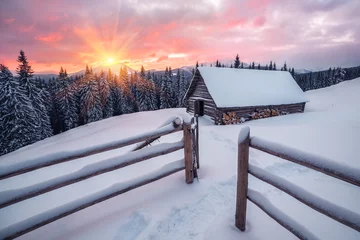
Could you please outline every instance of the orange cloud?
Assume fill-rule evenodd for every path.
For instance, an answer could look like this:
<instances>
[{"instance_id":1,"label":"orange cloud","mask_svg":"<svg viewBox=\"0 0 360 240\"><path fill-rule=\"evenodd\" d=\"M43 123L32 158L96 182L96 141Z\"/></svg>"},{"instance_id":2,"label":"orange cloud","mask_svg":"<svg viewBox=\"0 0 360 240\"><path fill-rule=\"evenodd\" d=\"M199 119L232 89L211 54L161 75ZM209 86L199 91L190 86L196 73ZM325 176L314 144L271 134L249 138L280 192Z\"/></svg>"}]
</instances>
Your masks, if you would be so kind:
<instances>
[{"instance_id":1,"label":"orange cloud","mask_svg":"<svg viewBox=\"0 0 360 240\"><path fill-rule=\"evenodd\" d=\"M50 43L57 42L63 39L63 37L60 33L56 32L52 33L48 34L50 35L36 36L35 39L43 42Z\"/></svg>"}]
</instances>

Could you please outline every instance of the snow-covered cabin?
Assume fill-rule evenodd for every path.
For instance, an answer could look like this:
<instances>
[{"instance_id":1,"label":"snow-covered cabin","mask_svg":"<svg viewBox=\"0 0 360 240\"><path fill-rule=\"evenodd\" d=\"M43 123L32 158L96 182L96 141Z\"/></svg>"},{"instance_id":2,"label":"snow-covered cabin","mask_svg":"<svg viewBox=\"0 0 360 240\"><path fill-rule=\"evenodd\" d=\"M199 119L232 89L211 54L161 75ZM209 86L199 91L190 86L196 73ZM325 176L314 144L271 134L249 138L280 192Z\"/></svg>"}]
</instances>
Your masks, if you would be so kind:
<instances>
[{"instance_id":1,"label":"snow-covered cabin","mask_svg":"<svg viewBox=\"0 0 360 240\"><path fill-rule=\"evenodd\" d=\"M305 105L308 100L289 72L285 71L272 71L248 69L223 68L207 67L199 67L194 75L184 99L188 112L194 112L194 101L199 100L204 101L204 112L214 120L216 124L225 124L235 122L293 113L299 113L304 111Z\"/></svg>"}]
</instances>

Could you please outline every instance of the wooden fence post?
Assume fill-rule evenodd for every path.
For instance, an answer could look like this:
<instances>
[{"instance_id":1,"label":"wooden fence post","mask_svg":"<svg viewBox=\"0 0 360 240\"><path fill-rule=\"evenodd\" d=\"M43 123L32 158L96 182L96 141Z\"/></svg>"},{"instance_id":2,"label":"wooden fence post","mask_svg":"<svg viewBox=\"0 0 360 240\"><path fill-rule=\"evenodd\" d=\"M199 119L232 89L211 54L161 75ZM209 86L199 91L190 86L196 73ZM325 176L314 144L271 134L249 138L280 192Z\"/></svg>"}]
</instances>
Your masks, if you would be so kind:
<instances>
[{"instance_id":1,"label":"wooden fence post","mask_svg":"<svg viewBox=\"0 0 360 240\"><path fill-rule=\"evenodd\" d=\"M235 223L236 227L242 231L245 231L246 219L247 198L248 184L248 172L249 154L250 132L250 128L246 127L241 130L239 134L238 145L238 160L237 183L237 189L236 204Z\"/></svg>"},{"instance_id":2,"label":"wooden fence post","mask_svg":"<svg viewBox=\"0 0 360 240\"><path fill-rule=\"evenodd\" d=\"M194 178L193 173L193 162L192 155L193 157L192 150L192 145L191 128L191 124L186 122L185 121L183 125L184 143L184 151L185 169L185 173L186 183L190 184L191 183L192 183Z\"/></svg>"}]
</instances>

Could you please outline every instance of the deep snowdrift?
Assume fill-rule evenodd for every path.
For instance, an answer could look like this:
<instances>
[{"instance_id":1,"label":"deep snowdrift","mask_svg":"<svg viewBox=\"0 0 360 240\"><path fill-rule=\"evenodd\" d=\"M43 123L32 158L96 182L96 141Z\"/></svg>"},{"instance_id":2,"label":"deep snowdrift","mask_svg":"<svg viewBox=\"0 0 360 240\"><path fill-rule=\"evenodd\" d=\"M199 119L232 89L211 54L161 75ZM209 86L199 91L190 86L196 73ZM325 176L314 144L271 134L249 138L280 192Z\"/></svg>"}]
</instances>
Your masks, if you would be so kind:
<instances>
[{"instance_id":1,"label":"deep snowdrift","mask_svg":"<svg viewBox=\"0 0 360 240\"><path fill-rule=\"evenodd\" d=\"M360 132L360 113L357 106L360 101L360 78L327 88L305 93L310 100L304 113L253 121L241 125L223 126L215 126L205 118L201 118L200 154L201 168L199 172L200 180L187 186L183 171L161 180L106 201L57 221L23 236L19 239L192 239L296 239L294 236L270 218L252 203L248 203L247 230L243 233L236 229L234 225L238 132L245 126L250 126L251 136L256 136L320 156L348 167L360 169L358 139ZM10 154L0 157L0 167L4 167L12 161L22 161L29 157L39 156L87 147L120 139L154 129L171 116L184 113L184 109L170 109L151 112L145 112L115 117L81 127L39 142ZM0 230L22 220L107 188L117 183L122 183L156 170L166 164L182 158L182 150L174 153L95 177L25 201L0 210ZM359 188L324 175L255 150L251 149L250 154L251 164L284 178L318 196L353 212L360 214L360 193ZM342 225L303 205L286 194L250 176L249 186L267 197L273 205L279 208L320 239L360 239L360 233ZM35 171L30 173L0 181L0 192L32 185L77 171L83 167L129 151L130 147L92 156ZM181 132L161 138L160 143L175 142L181 139Z\"/></svg>"}]
</instances>

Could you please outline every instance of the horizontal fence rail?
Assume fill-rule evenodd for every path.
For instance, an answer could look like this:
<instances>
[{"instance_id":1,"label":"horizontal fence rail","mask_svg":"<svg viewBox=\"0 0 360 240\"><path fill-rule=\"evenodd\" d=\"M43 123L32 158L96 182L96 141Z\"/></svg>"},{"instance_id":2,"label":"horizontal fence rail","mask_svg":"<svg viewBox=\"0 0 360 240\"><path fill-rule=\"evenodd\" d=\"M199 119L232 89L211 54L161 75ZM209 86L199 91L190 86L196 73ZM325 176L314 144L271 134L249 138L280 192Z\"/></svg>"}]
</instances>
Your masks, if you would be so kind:
<instances>
[{"instance_id":1,"label":"horizontal fence rail","mask_svg":"<svg viewBox=\"0 0 360 240\"><path fill-rule=\"evenodd\" d=\"M182 141L172 143L167 143L161 144L124 155L110 158L106 160L88 165L77 171L50 180L26 187L18 189L0 192L0 208L2 208L16 203L45 193L71 184L82 181L89 178L125 167L152 158L173 152L184 148L184 142Z\"/></svg>"},{"instance_id":2,"label":"horizontal fence rail","mask_svg":"<svg viewBox=\"0 0 360 240\"><path fill-rule=\"evenodd\" d=\"M250 147L254 148L259 150L292 162L310 168L328 175L350 183L355 185L360 186L360 170L354 169L350 167L346 166L340 164L318 156L308 153L292 148L284 146L280 144L271 142L257 137L252 137L250 141Z\"/></svg>"},{"instance_id":3,"label":"horizontal fence rail","mask_svg":"<svg viewBox=\"0 0 360 240\"><path fill-rule=\"evenodd\" d=\"M105 189L63 205L60 207L55 208L26 219L22 221L0 230L0 239L12 239L18 237L43 226L81 210L129 191L155 181L158 180L185 169L184 161L183 159L168 164L157 170L151 173L135 179L125 182L115 184Z\"/></svg>"},{"instance_id":4,"label":"horizontal fence rail","mask_svg":"<svg viewBox=\"0 0 360 240\"><path fill-rule=\"evenodd\" d=\"M238 169L237 192L236 203L235 224L241 231L245 230L247 199L254 203L272 218L300 239L318 239L313 234L270 203L261 193L248 189L248 173L259 179L283 191L306 205L323 214L359 232L360 232L360 215L345 208L341 207L313 194L298 186L261 168L249 164L249 146L256 149L295 163L315 170L344 181L356 186L360 186L360 171L337 163L321 157L307 153L275 143L255 137L250 138L250 129L246 127L239 132L238 151Z\"/></svg>"},{"instance_id":5,"label":"horizontal fence rail","mask_svg":"<svg viewBox=\"0 0 360 240\"><path fill-rule=\"evenodd\" d=\"M36 184L17 189L0 192L0 209L25 200L87 179L102 174L112 171L156 157L184 149L184 159L170 163L151 173L125 182L117 183L105 189L44 212L9 226L0 230L0 239L13 239L59 219L103 201L160 179L180 171L185 170L185 182L189 184L193 182L194 176L194 159L192 155L193 147L191 135L192 133L191 122L187 120L185 121L178 117L167 121L157 129L146 133L107 144L99 145L90 149L86 149L53 155L48 155L49 159L42 158L31 161L24 166L19 163L11 165L6 169L2 166L0 169L0 180L52 165L114 149L138 143L131 152L88 165L74 172ZM145 148L149 144L162 136L179 131L183 131L183 140L172 143L165 143Z\"/></svg>"},{"instance_id":6,"label":"horizontal fence rail","mask_svg":"<svg viewBox=\"0 0 360 240\"><path fill-rule=\"evenodd\" d=\"M123 139L109 143L98 145L90 148L86 148L74 151L64 152L59 153L55 154L51 154L38 159L30 159L27 161L16 163L6 166L0 166L0 180L11 177L45 167L65 162L74 160L80 158L123 147L138 143L144 141L148 140L150 138L156 138L176 132L183 130L182 125L182 120L179 118L175 118L172 122L167 125L155 130L139 135Z\"/></svg>"},{"instance_id":7,"label":"horizontal fence rail","mask_svg":"<svg viewBox=\"0 0 360 240\"><path fill-rule=\"evenodd\" d=\"M287 215L282 211L278 208L273 205L270 201L259 192L256 191L251 189L248 189L248 194L247 198L261 209L269 216L277 222L296 236L300 239L316 240L320 239L315 236L315 235L293 219Z\"/></svg>"},{"instance_id":8,"label":"horizontal fence rail","mask_svg":"<svg viewBox=\"0 0 360 240\"><path fill-rule=\"evenodd\" d=\"M258 167L250 165L249 168L249 173L259 179L279 189L293 197L306 205L323 214L341 223L354 229L355 230L360 231L360 215L347 209L332 203L311 193L296 185L286 180Z\"/></svg>"}]
</instances>

